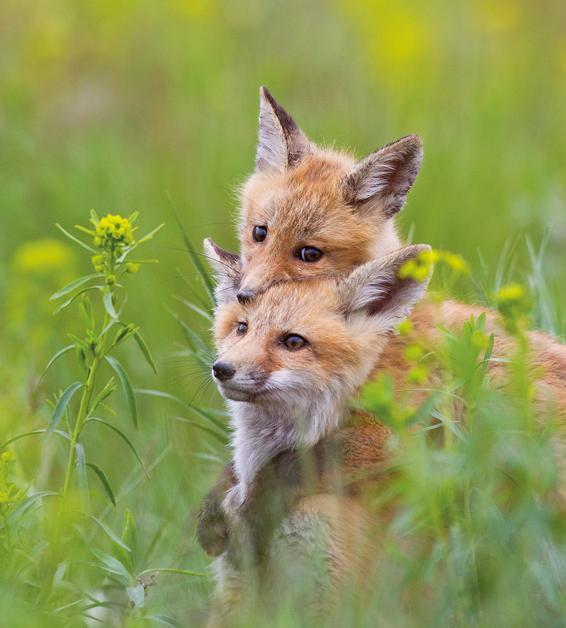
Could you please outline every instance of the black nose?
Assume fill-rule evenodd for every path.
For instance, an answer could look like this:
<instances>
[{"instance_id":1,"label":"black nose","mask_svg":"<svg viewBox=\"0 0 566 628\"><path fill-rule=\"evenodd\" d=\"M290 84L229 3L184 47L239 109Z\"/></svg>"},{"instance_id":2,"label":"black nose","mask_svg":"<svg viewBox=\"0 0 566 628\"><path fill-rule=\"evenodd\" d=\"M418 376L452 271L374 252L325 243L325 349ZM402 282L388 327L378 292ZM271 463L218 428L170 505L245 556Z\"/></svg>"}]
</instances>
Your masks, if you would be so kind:
<instances>
[{"instance_id":1,"label":"black nose","mask_svg":"<svg viewBox=\"0 0 566 628\"><path fill-rule=\"evenodd\" d=\"M239 290L236 296L238 301L243 304L244 303L248 302L254 298L256 293L254 290L250 289L245 289L245 288Z\"/></svg>"},{"instance_id":2,"label":"black nose","mask_svg":"<svg viewBox=\"0 0 566 628\"><path fill-rule=\"evenodd\" d=\"M235 372L235 368L231 364L224 362L219 361L214 364L212 368L215 378L221 381L225 381L230 379L234 376Z\"/></svg>"}]
</instances>

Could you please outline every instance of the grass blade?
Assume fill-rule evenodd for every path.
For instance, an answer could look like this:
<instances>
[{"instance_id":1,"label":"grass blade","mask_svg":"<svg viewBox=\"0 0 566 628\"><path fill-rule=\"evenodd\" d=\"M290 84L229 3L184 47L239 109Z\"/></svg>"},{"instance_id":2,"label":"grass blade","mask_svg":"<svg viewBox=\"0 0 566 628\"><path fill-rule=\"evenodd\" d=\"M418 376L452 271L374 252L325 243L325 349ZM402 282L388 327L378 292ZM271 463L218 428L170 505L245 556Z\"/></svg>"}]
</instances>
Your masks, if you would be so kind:
<instances>
[{"instance_id":1,"label":"grass blade","mask_svg":"<svg viewBox=\"0 0 566 628\"><path fill-rule=\"evenodd\" d=\"M95 249L89 246L78 238L74 236L62 227L60 224L56 223L56 227L65 235L70 239L95 255L97 252Z\"/></svg>"},{"instance_id":2,"label":"grass blade","mask_svg":"<svg viewBox=\"0 0 566 628\"><path fill-rule=\"evenodd\" d=\"M115 533L111 529L108 525L98 518L94 516L89 514L88 517L92 519L103 531L106 535L112 542L116 544L129 553L131 552L131 548Z\"/></svg>"},{"instance_id":3,"label":"grass blade","mask_svg":"<svg viewBox=\"0 0 566 628\"><path fill-rule=\"evenodd\" d=\"M61 357L68 352L74 349L75 345L71 344L64 347L55 353L48 362L44 369L43 374L45 374L54 363Z\"/></svg>"},{"instance_id":4,"label":"grass blade","mask_svg":"<svg viewBox=\"0 0 566 628\"><path fill-rule=\"evenodd\" d=\"M108 497L114 506L116 506L116 500L111 486L107 476L103 470L97 465L93 463L87 462L86 466L93 470L98 477Z\"/></svg>"},{"instance_id":5,"label":"grass blade","mask_svg":"<svg viewBox=\"0 0 566 628\"><path fill-rule=\"evenodd\" d=\"M59 290L52 295L51 294L50 300L56 300L64 296L91 280L96 278L100 278L102 275L96 273L81 277L71 282L64 287Z\"/></svg>"},{"instance_id":6,"label":"grass blade","mask_svg":"<svg viewBox=\"0 0 566 628\"><path fill-rule=\"evenodd\" d=\"M128 377L125 371L119 362L114 358L110 356L106 356L107 361L117 374L125 394L130 413L130 415L134 428L137 429L138 425L138 414L135 396L134 392Z\"/></svg>"},{"instance_id":7,"label":"grass blade","mask_svg":"<svg viewBox=\"0 0 566 628\"><path fill-rule=\"evenodd\" d=\"M11 444L21 439L34 435L38 435L48 433L48 429L39 429L24 433L23 433L13 437L1 445L0 446L0 451L4 450L7 447ZM70 439L69 435L65 432L61 430L53 430L51 432L59 435L63 437L67 440L71 440Z\"/></svg>"},{"instance_id":8,"label":"grass blade","mask_svg":"<svg viewBox=\"0 0 566 628\"><path fill-rule=\"evenodd\" d=\"M139 463L147 477L149 478L149 475L141 458L135 447L129 438L117 427L112 424L97 417L92 417L88 419L87 423L94 422L104 425L115 432L124 441Z\"/></svg>"},{"instance_id":9,"label":"grass blade","mask_svg":"<svg viewBox=\"0 0 566 628\"><path fill-rule=\"evenodd\" d=\"M151 367L155 374L157 374L157 368L147 345L145 341L139 332L135 332L133 335L135 340L143 354L149 366Z\"/></svg>"},{"instance_id":10,"label":"grass blade","mask_svg":"<svg viewBox=\"0 0 566 628\"><path fill-rule=\"evenodd\" d=\"M54 432L65 410L73 396L83 385L82 383L77 381L67 387L57 402L50 423L46 432Z\"/></svg>"},{"instance_id":11,"label":"grass blade","mask_svg":"<svg viewBox=\"0 0 566 628\"><path fill-rule=\"evenodd\" d=\"M79 443L75 444L77 474L81 492L86 512L90 509L89 503L88 480L86 472L86 465L87 465L83 446Z\"/></svg>"}]
</instances>

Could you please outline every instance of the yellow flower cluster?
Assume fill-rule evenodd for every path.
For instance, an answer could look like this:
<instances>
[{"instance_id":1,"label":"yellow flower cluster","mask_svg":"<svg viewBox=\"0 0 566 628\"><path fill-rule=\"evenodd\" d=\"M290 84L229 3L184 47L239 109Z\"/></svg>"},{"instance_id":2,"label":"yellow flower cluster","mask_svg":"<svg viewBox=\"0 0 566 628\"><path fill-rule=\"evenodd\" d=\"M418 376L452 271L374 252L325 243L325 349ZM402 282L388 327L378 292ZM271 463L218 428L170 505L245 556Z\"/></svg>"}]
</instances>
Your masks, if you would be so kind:
<instances>
[{"instance_id":1,"label":"yellow flower cluster","mask_svg":"<svg viewBox=\"0 0 566 628\"><path fill-rule=\"evenodd\" d=\"M526 328L529 323L529 315L531 307L531 299L524 286L517 283L511 283L501 287L495 296L495 302L498 310L503 316L505 328L511 333L515 334Z\"/></svg>"},{"instance_id":2,"label":"yellow flower cluster","mask_svg":"<svg viewBox=\"0 0 566 628\"><path fill-rule=\"evenodd\" d=\"M433 249L422 253L418 256L405 262L399 271L399 278L404 279L412 279L419 282L425 281L431 272L434 265L438 263L442 263L450 269L457 275L465 275L469 274L469 267L465 260L459 255L451 252Z\"/></svg>"},{"instance_id":3,"label":"yellow flower cluster","mask_svg":"<svg viewBox=\"0 0 566 628\"><path fill-rule=\"evenodd\" d=\"M108 215L100 219L96 227L94 239L94 244L97 248L104 249L119 249L134 243L134 239L132 227L129 220L119 215L108 214Z\"/></svg>"}]
</instances>

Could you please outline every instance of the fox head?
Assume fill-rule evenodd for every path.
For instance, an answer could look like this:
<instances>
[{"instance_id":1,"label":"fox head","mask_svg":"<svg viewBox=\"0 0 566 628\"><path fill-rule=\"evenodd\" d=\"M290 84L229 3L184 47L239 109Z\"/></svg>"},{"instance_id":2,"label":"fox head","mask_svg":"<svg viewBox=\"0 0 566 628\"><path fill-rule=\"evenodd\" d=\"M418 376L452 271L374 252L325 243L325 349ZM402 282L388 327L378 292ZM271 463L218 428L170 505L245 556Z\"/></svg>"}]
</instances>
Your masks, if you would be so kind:
<instances>
[{"instance_id":1,"label":"fox head","mask_svg":"<svg viewBox=\"0 0 566 628\"><path fill-rule=\"evenodd\" d=\"M374 367L388 335L409 313L426 289L428 282L399 277L399 271L405 262L430 249L424 244L404 248L384 258L361 265L345 278L315 278L299 282L282 282L274 285L243 304L236 299L236 288L224 295L224 303L218 307L214 328L218 357L212 368L213 376L222 395L229 400L243 402L264 408L270 416L284 417L297 440L294 444L310 445L339 426L341 415L349 399L365 381ZM215 267L221 282L226 271L221 262Z\"/></svg>"},{"instance_id":2,"label":"fox head","mask_svg":"<svg viewBox=\"0 0 566 628\"><path fill-rule=\"evenodd\" d=\"M239 231L241 244L241 256L231 258L232 273L228 282L238 285L238 298L243 301L252 298L278 281L313 277L345 275L357 266L395 250L402 246L394 226L394 217L401 209L419 170L422 158L422 143L417 135L408 136L381 148L358 162L348 154L319 148L306 137L289 114L278 104L266 88L260 90L259 134L255 171L242 187ZM207 253L214 256L211 250L219 248L208 240Z\"/></svg>"}]
</instances>

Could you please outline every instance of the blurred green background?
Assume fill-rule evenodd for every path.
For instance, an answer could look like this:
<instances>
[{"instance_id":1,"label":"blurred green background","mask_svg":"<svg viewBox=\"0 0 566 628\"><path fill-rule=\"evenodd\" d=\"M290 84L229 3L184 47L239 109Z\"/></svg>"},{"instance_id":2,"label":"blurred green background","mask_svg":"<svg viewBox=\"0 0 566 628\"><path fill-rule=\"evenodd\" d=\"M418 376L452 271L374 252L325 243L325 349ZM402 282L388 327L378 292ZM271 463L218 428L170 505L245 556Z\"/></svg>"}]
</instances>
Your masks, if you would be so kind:
<instances>
[{"instance_id":1,"label":"blurred green background","mask_svg":"<svg viewBox=\"0 0 566 628\"><path fill-rule=\"evenodd\" d=\"M53 224L85 224L91 207L101 214L141 211L140 226L146 231L162 221L167 225L150 248L160 262L131 277L127 318L139 323L160 364L160 376L153 378L134 351L123 353L137 385L163 389L209 405L219 404L215 391L185 358L174 356L182 336L169 310L180 311L174 297L200 291L173 217L173 203L197 248L205 235L235 249L236 187L253 168L259 85L266 84L314 141L353 148L360 156L407 133L420 133L425 143L425 164L400 220L403 234L465 255L480 281L491 287L503 274L525 279L532 266L525 238L530 238L536 251L545 242L545 256L536 256L560 312L566 304L564 249L566 245L566 4L561 0L386 1L168 0L1 0L0 15L0 299L3 320L0 330L0 434L8 435L43 425L50 412L44 398L69 381L71 367L61 364L45 382L38 379L43 365L76 323L71 315L53 317L48 295L78 273L89 272L89 258L64 240ZM193 541L191 514L220 464L195 455L220 450L189 425L171 419L171 407L141 398L142 429L136 440L149 461L161 459L151 480L125 498L146 531L166 527L163 555L177 556L196 567L208 563ZM19 447L21 473L30 479L46 468L45 485L57 474L47 459L52 455L29 445ZM115 482L123 481L130 463L118 445L99 442L100 457ZM552 312L541 323L561 333L560 316ZM194 584L197 597L209 586L199 581Z\"/></svg>"}]
</instances>

